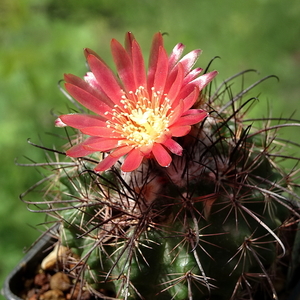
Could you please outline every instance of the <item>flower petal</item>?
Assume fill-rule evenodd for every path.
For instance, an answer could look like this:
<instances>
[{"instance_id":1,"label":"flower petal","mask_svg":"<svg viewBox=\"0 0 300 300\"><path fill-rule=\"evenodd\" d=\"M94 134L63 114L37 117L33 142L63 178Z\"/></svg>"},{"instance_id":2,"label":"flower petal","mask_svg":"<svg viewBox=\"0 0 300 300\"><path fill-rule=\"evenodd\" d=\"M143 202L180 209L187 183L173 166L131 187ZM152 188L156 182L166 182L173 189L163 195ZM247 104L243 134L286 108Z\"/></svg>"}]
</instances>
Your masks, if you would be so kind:
<instances>
[{"instance_id":1,"label":"flower petal","mask_svg":"<svg viewBox=\"0 0 300 300\"><path fill-rule=\"evenodd\" d=\"M203 51L198 49L190 52L183 57L179 62L183 65L184 69L184 73L185 75L189 73L191 69L195 64L199 57L202 52Z\"/></svg>"},{"instance_id":2,"label":"flower petal","mask_svg":"<svg viewBox=\"0 0 300 300\"><path fill-rule=\"evenodd\" d=\"M140 47L138 43L134 40L132 43L132 60L134 77L135 83L137 87L144 86L142 87L147 87L147 82L145 66L144 61Z\"/></svg>"},{"instance_id":3,"label":"flower petal","mask_svg":"<svg viewBox=\"0 0 300 300\"><path fill-rule=\"evenodd\" d=\"M175 100L177 96L181 89L184 76L183 72L183 68L181 64L179 64L177 69L176 70L176 74L175 72L170 75L171 76L176 78L173 81L169 76L168 80L167 84L166 82L165 92L163 92L167 94L167 98L170 100L171 104L173 104L173 100Z\"/></svg>"},{"instance_id":4,"label":"flower petal","mask_svg":"<svg viewBox=\"0 0 300 300\"><path fill-rule=\"evenodd\" d=\"M114 38L111 42L111 49L114 61L120 78L123 84L125 89L128 93L130 91L134 91L138 88L135 85L134 79L132 62L128 54L121 44L116 40Z\"/></svg>"},{"instance_id":5,"label":"flower petal","mask_svg":"<svg viewBox=\"0 0 300 300\"><path fill-rule=\"evenodd\" d=\"M173 139L169 139L167 140L162 144L167 148L173 153L180 156L182 155L183 148L175 141Z\"/></svg>"},{"instance_id":6,"label":"flower petal","mask_svg":"<svg viewBox=\"0 0 300 300\"><path fill-rule=\"evenodd\" d=\"M136 40L131 32L128 32L125 37L125 48L132 62L134 78L135 85L137 88L141 86L145 87L146 89L147 85L147 81L146 72L144 61L144 60L140 46Z\"/></svg>"},{"instance_id":7,"label":"flower petal","mask_svg":"<svg viewBox=\"0 0 300 300\"><path fill-rule=\"evenodd\" d=\"M197 100L199 96L199 88L195 86L193 91L185 98L183 100L183 112L186 112L188 110L194 105Z\"/></svg>"},{"instance_id":8,"label":"flower petal","mask_svg":"<svg viewBox=\"0 0 300 300\"><path fill-rule=\"evenodd\" d=\"M178 99L183 99L190 95L194 90L195 86L201 91L207 84L209 84L218 73L217 71L212 71L214 72L207 73L193 80L188 83L183 87L178 95L176 100L178 101Z\"/></svg>"},{"instance_id":9,"label":"flower petal","mask_svg":"<svg viewBox=\"0 0 300 300\"><path fill-rule=\"evenodd\" d=\"M160 144L158 143L154 143L152 150L152 152L159 165L165 167L169 166L172 160L171 156L170 155L166 149Z\"/></svg>"},{"instance_id":10,"label":"flower petal","mask_svg":"<svg viewBox=\"0 0 300 300\"><path fill-rule=\"evenodd\" d=\"M119 147L113 150L110 154L112 157L120 157L127 154L128 153L133 149L133 146L122 146L120 147Z\"/></svg>"},{"instance_id":11,"label":"flower petal","mask_svg":"<svg viewBox=\"0 0 300 300\"><path fill-rule=\"evenodd\" d=\"M167 77L168 71L168 57L166 52L164 48L161 46L159 49L159 53L155 73L153 86L156 92L158 92L163 93ZM151 88L151 86L148 87Z\"/></svg>"},{"instance_id":12,"label":"flower petal","mask_svg":"<svg viewBox=\"0 0 300 300\"><path fill-rule=\"evenodd\" d=\"M102 58L94 51L89 48L85 48L84 51L85 58L87 59L89 55L93 55L97 58L102 61Z\"/></svg>"},{"instance_id":13,"label":"flower petal","mask_svg":"<svg viewBox=\"0 0 300 300\"><path fill-rule=\"evenodd\" d=\"M85 76L84 77L84 81L86 82L92 87L97 90L103 91L102 90L102 89L100 85L96 79L93 73L91 72L87 72Z\"/></svg>"},{"instance_id":14,"label":"flower petal","mask_svg":"<svg viewBox=\"0 0 300 300\"><path fill-rule=\"evenodd\" d=\"M101 138L97 138L99 139L93 142L85 143L83 146L86 150L91 151L98 151L103 152L108 151L117 147L118 147L119 141L119 139L113 139Z\"/></svg>"},{"instance_id":15,"label":"flower petal","mask_svg":"<svg viewBox=\"0 0 300 300\"><path fill-rule=\"evenodd\" d=\"M171 116L170 115L169 123L169 127L171 126L180 118L184 111L184 109L183 111L184 105L182 99L175 108Z\"/></svg>"},{"instance_id":16,"label":"flower petal","mask_svg":"<svg viewBox=\"0 0 300 300\"><path fill-rule=\"evenodd\" d=\"M87 58L89 66L90 66L92 72L101 86L104 92L115 104L119 104L122 96L123 95L122 90L118 82L111 69L103 62L95 56L91 54L89 54Z\"/></svg>"},{"instance_id":17,"label":"flower petal","mask_svg":"<svg viewBox=\"0 0 300 300\"><path fill-rule=\"evenodd\" d=\"M69 126L63 122L62 121L59 116L55 121L55 127L64 127Z\"/></svg>"},{"instance_id":18,"label":"flower petal","mask_svg":"<svg viewBox=\"0 0 300 300\"><path fill-rule=\"evenodd\" d=\"M110 111L111 111L111 107L110 107L104 102L100 100L102 99L97 98L84 89L69 83L65 83L65 86L69 94L73 97L80 103L88 109L102 116L105 116L105 112Z\"/></svg>"},{"instance_id":19,"label":"flower petal","mask_svg":"<svg viewBox=\"0 0 300 300\"><path fill-rule=\"evenodd\" d=\"M137 148L135 149L134 149L130 152L129 152L124 161L124 162L121 167L121 170L125 172L130 172L138 168L140 165L144 157L144 156L138 148Z\"/></svg>"},{"instance_id":20,"label":"flower petal","mask_svg":"<svg viewBox=\"0 0 300 300\"><path fill-rule=\"evenodd\" d=\"M87 127L96 126L104 126L106 125L104 117L85 114L68 114L66 115L61 115L60 118L61 119L63 123L74 128L79 129Z\"/></svg>"},{"instance_id":21,"label":"flower petal","mask_svg":"<svg viewBox=\"0 0 300 300\"><path fill-rule=\"evenodd\" d=\"M107 138L111 138L115 139L117 138L121 138L120 134L116 132L115 131L113 128L104 127L96 126L92 126L94 127L90 127L80 128L80 131L84 134L92 136Z\"/></svg>"},{"instance_id":22,"label":"flower petal","mask_svg":"<svg viewBox=\"0 0 300 300\"><path fill-rule=\"evenodd\" d=\"M127 32L125 36L125 48L131 59L133 58L132 49L133 42L135 39L135 38L132 32Z\"/></svg>"},{"instance_id":23,"label":"flower petal","mask_svg":"<svg viewBox=\"0 0 300 300\"><path fill-rule=\"evenodd\" d=\"M183 81L183 86L184 86L189 82L193 80L200 75L200 73L204 70L201 68L196 68L192 70L185 76L185 77Z\"/></svg>"},{"instance_id":24,"label":"flower petal","mask_svg":"<svg viewBox=\"0 0 300 300\"><path fill-rule=\"evenodd\" d=\"M175 65L176 65L182 54L185 47L184 46L182 43L178 43L173 49L170 55L169 60L169 70L171 71Z\"/></svg>"},{"instance_id":25,"label":"flower petal","mask_svg":"<svg viewBox=\"0 0 300 300\"><path fill-rule=\"evenodd\" d=\"M84 157L84 156L92 154L95 151L90 151L88 150L84 147L87 143L95 141L95 139L94 137L90 137L83 142L79 144L72 147L66 151L67 156L74 157Z\"/></svg>"},{"instance_id":26,"label":"flower petal","mask_svg":"<svg viewBox=\"0 0 300 300\"><path fill-rule=\"evenodd\" d=\"M132 147L128 146L123 146L125 147L120 147L114 150L99 163L94 170L97 171L104 171L113 166L118 160L118 159L132 150Z\"/></svg>"},{"instance_id":27,"label":"flower petal","mask_svg":"<svg viewBox=\"0 0 300 300\"><path fill-rule=\"evenodd\" d=\"M189 110L187 114L183 116L179 119L177 121L174 125L176 126L180 126L191 125L201 122L204 118L208 116L208 114L206 111L199 109L192 109L194 110Z\"/></svg>"},{"instance_id":28,"label":"flower petal","mask_svg":"<svg viewBox=\"0 0 300 300\"><path fill-rule=\"evenodd\" d=\"M159 54L159 51L160 47L163 47L163 38L161 33L159 32L155 34L153 39L152 44L151 50L149 58L148 76L147 80L148 90L149 93L152 91L148 89L150 89L154 86L154 82L157 65L158 58Z\"/></svg>"},{"instance_id":29,"label":"flower petal","mask_svg":"<svg viewBox=\"0 0 300 300\"><path fill-rule=\"evenodd\" d=\"M149 145L143 146L139 148L141 152L142 152L144 156L148 156L151 152L153 147L153 144Z\"/></svg>"},{"instance_id":30,"label":"flower petal","mask_svg":"<svg viewBox=\"0 0 300 300\"><path fill-rule=\"evenodd\" d=\"M191 128L192 127L188 125L182 126L183 125L178 126L174 125L169 128L169 130L173 133L171 134L175 137L179 137L184 136L190 132Z\"/></svg>"},{"instance_id":31,"label":"flower petal","mask_svg":"<svg viewBox=\"0 0 300 300\"><path fill-rule=\"evenodd\" d=\"M117 162L120 157L113 157L110 155L108 155L101 161L100 162L94 169L94 171L99 172L105 171L106 170L110 168Z\"/></svg>"},{"instance_id":32,"label":"flower petal","mask_svg":"<svg viewBox=\"0 0 300 300\"><path fill-rule=\"evenodd\" d=\"M95 151L90 151L84 148L82 144L79 144L72 147L66 151L66 155L70 157L84 157L93 153Z\"/></svg>"},{"instance_id":33,"label":"flower petal","mask_svg":"<svg viewBox=\"0 0 300 300\"><path fill-rule=\"evenodd\" d=\"M84 80L74 75L70 74L65 74L64 76L64 80L68 83L72 84L83 90L84 90L92 95L96 98L105 103L108 106L113 108L114 104L104 93L101 87L97 81L93 73L89 72L83 77L87 80Z\"/></svg>"},{"instance_id":34,"label":"flower petal","mask_svg":"<svg viewBox=\"0 0 300 300\"><path fill-rule=\"evenodd\" d=\"M190 82L191 85L197 85L200 90L201 90L215 78L218 73L217 71L212 71L212 72L204 74Z\"/></svg>"},{"instance_id":35,"label":"flower petal","mask_svg":"<svg viewBox=\"0 0 300 300\"><path fill-rule=\"evenodd\" d=\"M172 138L172 133L168 130L166 131L160 135L161 136L157 138L155 142L158 143L162 144L167 140L171 138Z\"/></svg>"}]
</instances>

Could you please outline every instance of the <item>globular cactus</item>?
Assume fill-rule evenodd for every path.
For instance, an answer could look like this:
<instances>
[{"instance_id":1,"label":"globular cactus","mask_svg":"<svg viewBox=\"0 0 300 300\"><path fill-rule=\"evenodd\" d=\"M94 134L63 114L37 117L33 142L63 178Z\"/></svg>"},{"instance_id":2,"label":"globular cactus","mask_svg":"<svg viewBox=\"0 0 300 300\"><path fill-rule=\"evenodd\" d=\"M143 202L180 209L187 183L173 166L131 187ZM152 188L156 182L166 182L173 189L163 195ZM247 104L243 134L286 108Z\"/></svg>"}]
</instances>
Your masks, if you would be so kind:
<instances>
[{"instance_id":1,"label":"globular cactus","mask_svg":"<svg viewBox=\"0 0 300 300\"><path fill-rule=\"evenodd\" d=\"M52 172L47 178L43 202L35 204L59 221L59 247L68 249L69 256L64 263L66 272L76 276L83 286L100 299L173 299L177 300L224 299L275 299L288 285L283 280L291 275L293 269L286 265L286 259L292 260L293 231L299 220L295 178L296 170L286 171L280 163L288 157L284 152L288 142L277 137L277 131L283 127L300 125L287 120L267 118L263 120L247 119L246 114L257 98L250 95L252 88L266 79L262 79L250 86L234 93L232 83L244 78L251 70L240 73L225 81L216 88L211 83L217 72L212 72L199 76L201 69L191 69L200 52L193 51L180 60L183 46L179 43L168 58L164 52L161 33L155 36L150 57L148 78L146 78L139 47L132 34L127 34L125 50L113 39L112 49L123 90L116 84L117 80L98 56L90 50L85 51L92 72L88 73L84 81L72 75L66 75L66 89L75 99L97 114L77 114L60 116L56 122L57 126L70 126L76 129L74 136L68 130L69 146L74 145L67 153L57 151L57 161L47 163ZM121 99L112 99L118 92ZM92 136L85 141L85 134Z\"/></svg>"}]
</instances>

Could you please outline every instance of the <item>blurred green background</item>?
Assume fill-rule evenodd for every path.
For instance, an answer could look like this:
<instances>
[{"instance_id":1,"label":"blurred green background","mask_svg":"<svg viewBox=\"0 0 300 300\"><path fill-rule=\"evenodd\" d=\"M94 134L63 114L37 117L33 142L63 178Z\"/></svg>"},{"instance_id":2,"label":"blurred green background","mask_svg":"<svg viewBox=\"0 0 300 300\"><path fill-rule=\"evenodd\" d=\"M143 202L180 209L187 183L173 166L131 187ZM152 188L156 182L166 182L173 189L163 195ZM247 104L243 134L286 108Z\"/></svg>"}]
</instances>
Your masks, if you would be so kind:
<instances>
[{"instance_id":1,"label":"blurred green background","mask_svg":"<svg viewBox=\"0 0 300 300\"><path fill-rule=\"evenodd\" d=\"M179 42L185 43L187 52L199 47L204 51L197 66L205 67L212 57L217 56L222 57L213 63L213 69L219 70L218 81L220 82L235 73L251 67L260 71L260 75L252 74L252 81L271 74L277 75L281 81L271 79L259 86L260 102L252 114L256 116L268 116L267 103L271 104L273 115L289 116L295 111L294 118L300 119L300 2L296 0L188 0L184 1L170 0L80 0L0 0L0 7L0 157L1 161L0 186L0 284L22 256L24 247L29 247L44 227L36 225L45 220L42 215L30 213L26 209L26 205L19 200L18 196L41 177L34 169L16 166L13 160L24 163L28 162L25 157L38 161L45 161L44 152L27 144L27 140L50 147L58 141L50 134L60 134L62 129L56 129L53 125L56 113L68 111L69 103L56 86L65 72L83 76L86 70L82 49L88 47L95 49L111 66L112 62L109 44L113 37L123 42L125 31L133 31L147 56L153 34L157 31L167 32L165 39L166 48L170 52L174 45ZM300 128L287 132L285 138L300 142Z\"/></svg>"}]
</instances>

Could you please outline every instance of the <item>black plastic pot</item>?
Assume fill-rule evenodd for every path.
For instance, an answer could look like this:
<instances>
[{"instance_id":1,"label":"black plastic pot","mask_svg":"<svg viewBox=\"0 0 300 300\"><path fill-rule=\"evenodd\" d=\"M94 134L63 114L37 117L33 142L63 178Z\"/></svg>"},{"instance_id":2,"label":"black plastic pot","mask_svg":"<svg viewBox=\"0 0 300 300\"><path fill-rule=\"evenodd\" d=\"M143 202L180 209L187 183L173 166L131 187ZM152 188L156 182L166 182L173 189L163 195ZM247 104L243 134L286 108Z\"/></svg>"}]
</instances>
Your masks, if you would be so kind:
<instances>
[{"instance_id":1,"label":"black plastic pot","mask_svg":"<svg viewBox=\"0 0 300 300\"><path fill-rule=\"evenodd\" d=\"M29 276L33 277L38 266L42 260L53 248L51 247L55 241L50 235L43 235L40 239L28 252L13 271L7 277L1 292L4 297L8 300L22 300L18 295L21 293L20 284Z\"/></svg>"}]
</instances>

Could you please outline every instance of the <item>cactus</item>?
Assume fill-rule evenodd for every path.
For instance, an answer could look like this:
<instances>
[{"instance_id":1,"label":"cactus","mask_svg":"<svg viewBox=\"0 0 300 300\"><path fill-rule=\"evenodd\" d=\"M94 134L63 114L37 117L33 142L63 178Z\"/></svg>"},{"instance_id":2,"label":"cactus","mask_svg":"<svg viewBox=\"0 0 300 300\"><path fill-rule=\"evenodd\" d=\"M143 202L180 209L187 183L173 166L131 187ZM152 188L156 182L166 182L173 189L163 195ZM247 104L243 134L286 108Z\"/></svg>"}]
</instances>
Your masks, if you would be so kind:
<instances>
[{"instance_id":1,"label":"cactus","mask_svg":"<svg viewBox=\"0 0 300 300\"><path fill-rule=\"evenodd\" d=\"M114 127L112 120L105 120L105 116L83 115L90 121L84 125L78 114L59 116L55 125L63 127L67 125L76 128L72 134L67 128L67 152L52 150L56 158L44 165L52 171L42 180L44 196L41 202L23 201L38 206L38 211L46 212L60 224L58 248L67 250L64 262L64 271L77 278L83 287L100 299L172 299L176 300L195 299L275 299L288 285L282 279L292 276L293 268L286 265L286 259L291 260L294 231L299 221L296 169L286 170L280 161L290 158L284 152L289 143L276 136L280 128L300 125L295 122L281 118L247 119L246 114L258 98L250 95L252 89L267 78L261 79L247 88L234 92L231 84L250 74L253 70L244 71L221 83L214 91L212 81L217 72L206 73L199 77L200 69L190 70L199 53L192 52L181 60L175 54L182 53L182 44L177 44L168 60L157 59L177 66L177 74L185 70L182 81L189 79L193 84L190 89L190 106L179 100L171 109L180 116L174 122L184 134L169 134L161 144L156 141L151 149L145 150L132 145L104 146L98 151L94 137L85 140L85 134L92 135L99 129L98 121ZM90 92L85 84L69 74L65 76L66 88L74 98L95 112L102 110L94 104L78 98L87 96L78 90ZM95 53L90 50L85 51L93 73L88 73L86 80L95 97L99 76L92 77L96 67ZM126 50L113 41L113 53L128 53L133 56L139 48L133 36L128 33ZM116 65L126 90L131 83L121 71L129 60L119 61L115 54ZM162 53L162 38L161 34L156 34L151 53ZM176 80L169 68L168 80ZM102 95L104 105L109 106L109 100ZM175 108L185 106L180 115ZM161 121L154 118L152 126ZM148 69L153 70L153 58Z\"/></svg>"}]
</instances>

